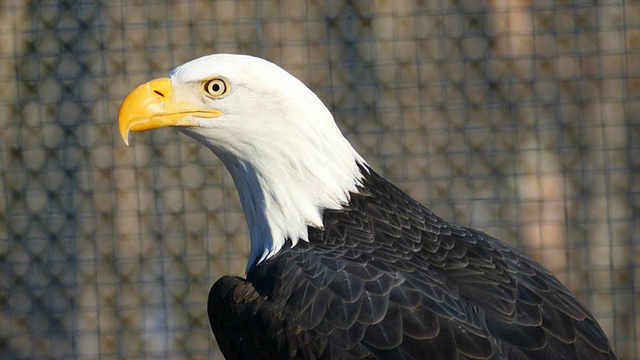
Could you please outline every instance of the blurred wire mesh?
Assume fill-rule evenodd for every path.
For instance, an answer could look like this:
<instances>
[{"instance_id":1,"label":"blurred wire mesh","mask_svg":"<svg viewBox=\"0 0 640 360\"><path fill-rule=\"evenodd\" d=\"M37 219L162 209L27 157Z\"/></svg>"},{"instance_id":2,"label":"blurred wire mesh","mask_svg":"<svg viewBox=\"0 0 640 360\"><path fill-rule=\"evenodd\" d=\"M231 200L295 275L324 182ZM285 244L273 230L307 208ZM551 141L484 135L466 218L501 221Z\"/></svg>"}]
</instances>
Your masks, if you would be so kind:
<instances>
[{"instance_id":1,"label":"blurred wire mesh","mask_svg":"<svg viewBox=\"0 0 640 360\"><path fill-rule=\"evenodd\" d=\"M132 147L125 147L115 127L120 100L137 84L166 74L173 67L201 55L222 52L255 54L280 64L309 85L332 110L342 130L373 167L445 218L481 229L531 254L566 283L595 314L623 360L640 358L640 238L640 3L631 0L589 1L466 0L402 1L2 1L0 12L0 358L221 358L206 319L206 299L210 285L223 274L243 274L248 251L246 226L231 179L212 153L173 130L164 130L132 136Z\"/></svg>"}]
</instances>

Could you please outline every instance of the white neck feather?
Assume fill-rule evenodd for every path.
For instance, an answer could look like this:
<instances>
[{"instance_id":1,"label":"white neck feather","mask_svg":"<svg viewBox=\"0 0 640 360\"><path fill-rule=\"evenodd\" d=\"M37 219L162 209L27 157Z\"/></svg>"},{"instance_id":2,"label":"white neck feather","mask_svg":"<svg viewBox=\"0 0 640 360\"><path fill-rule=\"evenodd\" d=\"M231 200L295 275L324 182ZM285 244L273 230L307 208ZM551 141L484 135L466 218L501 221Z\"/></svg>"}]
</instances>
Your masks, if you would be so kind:
<instances>
[{"instance_id":1,"label":"white neck feather","mask_svg":"<svg viewBox=\"0 0 640 360\"><path fill-rule=\"evenodd\" d=\"M217 152L234 179L249 227L251 242L251 250L247 271L251 266L275 255L283 248L288 238L294 247L299 241L308 241L308 226L322 228L322 213L324 209L337 209L349 202L349 193L356 192L361 178L358 162L364 162L345 140L343 144L320 151L305 151L306 144L302 143L292 148L297 151L285 153L276 147L262 150L260 161L241 160L234 156L229 157ZM282 148L293 146L288 140L286 145Z\"/></svg>"}]
</instances>

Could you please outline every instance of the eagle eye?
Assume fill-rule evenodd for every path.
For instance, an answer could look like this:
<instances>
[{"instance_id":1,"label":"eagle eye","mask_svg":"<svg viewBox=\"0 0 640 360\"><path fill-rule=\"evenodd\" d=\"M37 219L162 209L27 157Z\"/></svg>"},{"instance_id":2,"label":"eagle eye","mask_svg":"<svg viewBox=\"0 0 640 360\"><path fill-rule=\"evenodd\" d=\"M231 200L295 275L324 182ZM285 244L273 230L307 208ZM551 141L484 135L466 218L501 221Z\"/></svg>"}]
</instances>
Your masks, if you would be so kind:
<instances>
[{"instance_id":1,"label":"eagle eye","mask_svg":"<svg viewBox=\"0 0 640 360\"><path fill-rule=\"evenodd\" d=\"M203 83L203 89L208 96L215 98L219 98L223 96L227 93L228 87L226 81L222 79L218 78L208 80Z\"/></svg>"}]
</instances>

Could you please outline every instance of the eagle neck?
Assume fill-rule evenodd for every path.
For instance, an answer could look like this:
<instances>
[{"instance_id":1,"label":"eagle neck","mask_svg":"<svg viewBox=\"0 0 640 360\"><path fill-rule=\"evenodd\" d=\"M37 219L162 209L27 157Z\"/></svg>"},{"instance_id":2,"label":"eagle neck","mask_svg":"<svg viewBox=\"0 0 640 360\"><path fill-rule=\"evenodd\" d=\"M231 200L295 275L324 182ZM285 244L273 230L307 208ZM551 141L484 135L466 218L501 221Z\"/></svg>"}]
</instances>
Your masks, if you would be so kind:
<instances>
[{"instance_id":1,"label":"eagle neck","mask_svg":"<svg viewBox=\"0 0 640 360\"><path fill-rule=\"evenodd\" d=\"M366 163L343 137L341 142L326 151L296 152L284 152L274 144L260 146L260 158L248 158L237 153L229 153L229 147L211 147L225 165L234 180L248 225L251 242L251 250L246 270L274 256L286 248L287 241L293 248L301 241L309 241L308 232L309 227L323 228L322 215L325 209L339 209L348 203L352 193L357 193L363 177L361 165Z\"/></svg>"}]
</instances>

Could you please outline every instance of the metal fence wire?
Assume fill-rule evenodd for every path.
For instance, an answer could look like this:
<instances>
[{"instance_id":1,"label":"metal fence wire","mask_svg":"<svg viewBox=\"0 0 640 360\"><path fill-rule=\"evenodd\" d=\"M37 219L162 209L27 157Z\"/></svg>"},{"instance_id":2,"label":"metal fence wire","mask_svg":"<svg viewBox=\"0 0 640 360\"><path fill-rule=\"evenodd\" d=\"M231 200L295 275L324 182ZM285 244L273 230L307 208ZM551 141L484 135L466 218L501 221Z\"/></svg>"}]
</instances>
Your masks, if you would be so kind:
<instances>
[{"instance_id":1,"label":"metal fence wire","mask_svg":"<svg viewBox=\"0 0 640 360\"><path fill-rule=\"evenodd\" d=\"M623 359L640 359L640 121L640 2L633 0L589 1L585 0L281 1L63 1L0 1L0 359L84 358L222 358L208 324L205 306L210 285L223 274L243 275L249 247L246 225L232 180L217 159L202 146L171 129L136 134L127 148L117 133L116 120L120 102L132 88L198 56L220 52L247 53L273 60L304 81L331 109L345 135L374 168L448 220L478 228L524 250L550 269L591 309Z\"/></svg>"}]
</instances>

